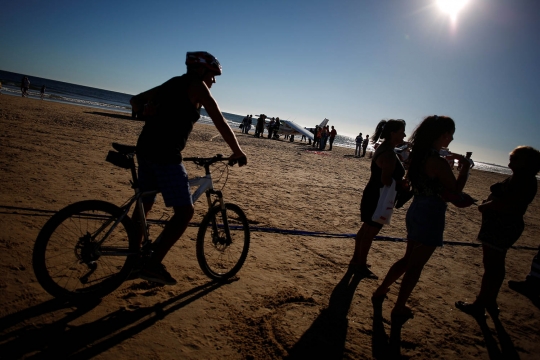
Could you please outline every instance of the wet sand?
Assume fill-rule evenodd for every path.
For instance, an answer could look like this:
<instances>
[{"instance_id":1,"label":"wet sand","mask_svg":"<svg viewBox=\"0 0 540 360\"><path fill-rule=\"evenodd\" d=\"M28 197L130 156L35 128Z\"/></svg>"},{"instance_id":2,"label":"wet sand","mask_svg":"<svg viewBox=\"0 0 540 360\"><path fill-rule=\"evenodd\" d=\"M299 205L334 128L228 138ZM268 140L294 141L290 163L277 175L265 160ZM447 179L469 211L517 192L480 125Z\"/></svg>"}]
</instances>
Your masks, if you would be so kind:
<instances>
[{"instance_id":1,"label":"wet sand","mask_svg":"<svg viewBox=\"0 0 540 360\"><path fill-rule=\"evenodd\" d=\"M165 259L168 270L179 281L176 286L159 287L142 280L129 281L101 301L82 305L57 303L38 284L32 269L32 249L36 236L50 215L42 210L57 211L68 204L85 199L101 199L120 205L131 195L128 172L104 161L112 142L134 144L143 124L122 113L4 95L0 96L0 257L2 270L0 280L0 351L2 358L64 358L70 356L78 358L224 359L327 358L384 358L390 327L390 314L399 286L393 286L383 306L383 321L374 320L370 297L380 281L347 276L346 271L355 244L352 238L328 238L253 232L247 261L235 280L224 284L211 283L198 267L195 255L196 228L191 226ZM445 239L466 244L445 246L437 250L427 265L409 303L416 315L402 329L402 355L412 359L517 357L532 360L540 354L540 305L503 285L499 296L500 318L478 322L453 307L456 300L474 300L483 272L481 248L473 246L482 218L475 207L460 209L449 205ZM237 132L238 140L249 157L249 166L231 168L223 191L227 200L242 207L253 226L347 234L356 233L360 226L359 201L369 176L369 160L353 158L354 149L336 148L332 151L315 152L305 143L259 139ZM217 153L231 153L213 126L196 125L183 156L211 156ZM383 278L392 263L404 254L404 242L374 241L369 257L374 272ZM536 251L512 249L508 252L506 280L524 280ZM540 235L540 196L536 197L525 217L526 228L517 245L537 248ZM489 186L507 176L473 170L465 191L479 200L488 196ZM392 224L381 231L381 236L404 238L406 206L394 213ZM151 218L172 215L159 197ZM205 202L198 200L194 222L199 222L205 212ZM201 174L193 165L186 165L191 175ZM225 176L215 183L217 188L223 187Z\"/></svg>"}]
</instances>

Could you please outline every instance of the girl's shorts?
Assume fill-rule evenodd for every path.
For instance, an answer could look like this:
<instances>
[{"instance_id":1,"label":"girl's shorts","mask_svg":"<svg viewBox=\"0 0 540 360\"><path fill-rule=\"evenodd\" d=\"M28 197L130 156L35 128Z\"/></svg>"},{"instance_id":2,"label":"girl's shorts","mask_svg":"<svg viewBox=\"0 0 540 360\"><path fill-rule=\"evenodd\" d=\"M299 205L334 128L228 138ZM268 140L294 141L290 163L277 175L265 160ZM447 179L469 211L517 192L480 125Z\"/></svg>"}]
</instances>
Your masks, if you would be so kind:
<instances>
[{"instance_id":1,"label":"girl's shorts","mask_svg":"<svg viewBox=\"0 0 540 360\"><path fill-rule=\"evenodd\" d=\"M445 216L447 204L438 197L434 196L426 197L415 196L410 206L406 215L407 239L419 242L425 245L434 246L443 246L443 236L445 224Z\"/></svg>"}]
</instances>

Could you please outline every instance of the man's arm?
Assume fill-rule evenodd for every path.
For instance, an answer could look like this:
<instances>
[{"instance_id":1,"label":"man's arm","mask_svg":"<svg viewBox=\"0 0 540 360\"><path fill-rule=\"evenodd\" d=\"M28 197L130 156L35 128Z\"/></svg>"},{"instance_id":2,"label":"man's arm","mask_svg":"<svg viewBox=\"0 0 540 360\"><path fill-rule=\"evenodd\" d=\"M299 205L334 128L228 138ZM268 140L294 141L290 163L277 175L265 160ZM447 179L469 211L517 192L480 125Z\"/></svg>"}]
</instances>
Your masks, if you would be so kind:
<instances>
[{"instance_id":1,"label":"man's arm","mask_svg":"<svg viewBox=\"0 0 540 360\"><path fill-rule=\"evenodd\" d=\"M239 159L239 165L241 166L247 164L247 157L241 148L234 133L226 121L221 112L217 103L211 94L207 86L201 82L193 85L190 89L190 95L193 95L204 108L212 120L225 141L229 146L233 152L232 159Z\"/></svg>"}]
</instances>

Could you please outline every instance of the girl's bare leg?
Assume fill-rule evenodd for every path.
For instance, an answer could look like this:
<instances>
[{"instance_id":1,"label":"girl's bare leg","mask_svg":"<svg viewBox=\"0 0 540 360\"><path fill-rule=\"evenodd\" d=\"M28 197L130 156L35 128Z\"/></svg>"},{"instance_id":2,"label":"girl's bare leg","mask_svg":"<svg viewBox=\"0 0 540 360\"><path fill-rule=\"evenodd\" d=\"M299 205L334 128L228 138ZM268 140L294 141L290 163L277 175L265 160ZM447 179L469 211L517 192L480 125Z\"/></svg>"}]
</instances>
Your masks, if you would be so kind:
<instances>
[{"instance_id":1,"label":"girl's bare leg","mask_svg":"<svg viewBox=\"0 0 540 360\"><path fill-rule=\"evenodd\" d=\"M368 254L372 244L373 238L379 233L380 229L377 228L366 223L363 223L355 238L355 248L353 256L350 263L353 264L358 265L361 267L366 267Z\"/></svg>"},{"instance_id":2,"label":"girl's bare leg","mask_svg":"<svg viewBox=\"0 0 540 360\"><path fill-rule=\"evenodd\" d=\"M406 305L406 303L417 283L422 272L423 268L437 247L425 245L412 241L412 249L403 279L401 285L397 301L392 312L397 314L401 313L408 312Z\"/></svg>"},{"instance_id":3,"label":"girl's bare leg","mask_svg":"<svg viewBox=\"0 0 540 360\"><path fill-rule=\"evenodd\" d=\"M497 307L496 302L497 297L505 277L505 263L506 251L499 251L483 244L483 253L484 273L482 278L481 289L474 304L489 308L490 307Z\"/></svg>"}]
</instances>

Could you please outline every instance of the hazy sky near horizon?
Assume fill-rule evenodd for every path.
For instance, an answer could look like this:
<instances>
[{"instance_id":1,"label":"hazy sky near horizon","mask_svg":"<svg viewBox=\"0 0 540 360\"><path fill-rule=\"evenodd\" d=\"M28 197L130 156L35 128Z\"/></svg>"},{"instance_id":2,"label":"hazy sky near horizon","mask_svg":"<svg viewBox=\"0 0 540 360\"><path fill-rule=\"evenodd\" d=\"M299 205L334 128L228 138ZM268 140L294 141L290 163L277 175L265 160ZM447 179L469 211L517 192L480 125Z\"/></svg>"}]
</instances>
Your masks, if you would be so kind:
<instances>
[{"instance_id":1,"label":"hazy sky near horizon","mask_svg":"<svg viewBox=\"0 0 540 360\"><path fill-rule=\"evenodd\" d=\"M358 0L188 1L47 1L5 2L0 16L0 69L131 94L137 94L185 72L185 51L205 50L215 55L223 66L223 76L218 77L212 92L223 111L238 114L264 114L292 120L304 126L313 126L328 117L339 133L355 136L360 132L371 133L380 119L401 118L407 121L407 135L427 114L450 115L456 122L455 140L449 148L456 152L473 151L473 159L506 165L509 153L516 145L531 145L540 149L540 85L540 0L469 0L454 20L440 9L436 0L392 0L364 1Z\"/></svg>"}]
</instances>

